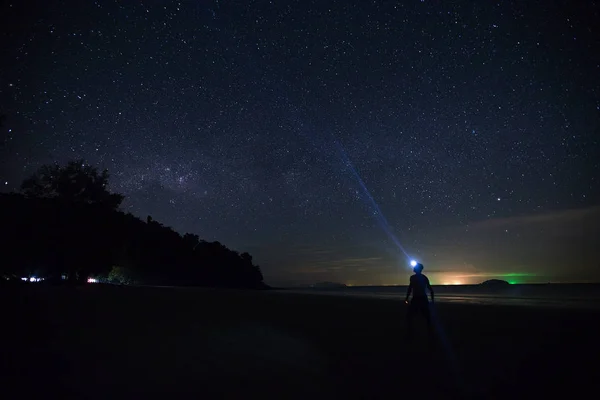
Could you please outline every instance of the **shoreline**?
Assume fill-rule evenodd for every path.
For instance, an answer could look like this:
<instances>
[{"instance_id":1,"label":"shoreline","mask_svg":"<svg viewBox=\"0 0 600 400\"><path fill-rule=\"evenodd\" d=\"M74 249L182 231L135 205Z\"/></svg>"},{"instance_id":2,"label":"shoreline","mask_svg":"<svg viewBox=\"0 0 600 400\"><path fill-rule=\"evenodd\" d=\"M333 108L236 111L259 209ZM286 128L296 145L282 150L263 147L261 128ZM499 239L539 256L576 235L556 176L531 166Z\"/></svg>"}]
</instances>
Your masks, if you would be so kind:
<instances>
[{"instance_id":1,"label":"shoreline","mask_svg":"<svg viewBox=\"0 0 600 400\"><path fill-rule=\"evenodd\" d=\"M596 297L586 297L582 296L574 297L566 297L556 298L548 296L522 296L498 293L489 293L485 294L477 293L439 293L435 291L435 303L452 303L468 305L480 305L485 306L489 305L529 307L534 308L538 307L562 309L575 309L600 310L600 296ZM354 291L342 289L303 289L297 290L287 289L281 292L305 295L342 297L347 298L355 297L358 298L368 298L397 301L403 301L405 297L405 292L380 292Z\"/></svg>"},{"instance_id":2,"label":"shoreline","mask_svg":"<svg viewBox=\"0 0 600 400\"><path fill-rule=\"evenodd\" d=\"M0 332L3 343L10 343L3 351L8 369L0 374L7 393L13 390L21 397L70 393L75 398L130 398L135 395L150 398L201 396L248 396L258 393L267 398L385 398L416 395L440 398L519 398L552 396L558 393L587 393L600 378L597 362L600 357L597 334L600 322L594 311L491 305L469 305L441 301L434 309L435 337L429 341L423 321L416 321L414 338L406 338L406 309L398 300L341 296L311 296L283 291L206 290L190 288L123 288L85 286L71 290L53 289L0 292L0 300L8 305L5 314L6 328Z\"/></svg>"}]
</instances>

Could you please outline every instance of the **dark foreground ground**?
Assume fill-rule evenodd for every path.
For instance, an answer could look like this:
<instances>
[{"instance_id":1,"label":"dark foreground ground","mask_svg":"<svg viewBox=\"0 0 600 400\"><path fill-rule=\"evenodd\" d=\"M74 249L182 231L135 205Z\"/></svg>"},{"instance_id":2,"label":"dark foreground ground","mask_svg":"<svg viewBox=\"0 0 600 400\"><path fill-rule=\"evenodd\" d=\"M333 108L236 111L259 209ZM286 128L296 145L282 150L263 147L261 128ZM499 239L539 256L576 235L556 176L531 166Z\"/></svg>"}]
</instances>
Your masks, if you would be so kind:
<instances>
[{"instance_id":1,"label":"dark foreground ground","mask_svg":"<svg viewBox=\"0 0 600 400\"><path fill-rule=\"evenodd\" d=\"M395 301L290 294L273 292L244 292L190 289L105 287L89 285L79 289L28 286L21 288L0 288L0 298L2 302L0 378L2 398L170 398L416 398L554 398L558 396L597 395L600 381L600 322L596 312L445 304L436 305L438 336L431 343L420 329L411 342L405 336L404 305Z\"/></svg>"}]
</instances>

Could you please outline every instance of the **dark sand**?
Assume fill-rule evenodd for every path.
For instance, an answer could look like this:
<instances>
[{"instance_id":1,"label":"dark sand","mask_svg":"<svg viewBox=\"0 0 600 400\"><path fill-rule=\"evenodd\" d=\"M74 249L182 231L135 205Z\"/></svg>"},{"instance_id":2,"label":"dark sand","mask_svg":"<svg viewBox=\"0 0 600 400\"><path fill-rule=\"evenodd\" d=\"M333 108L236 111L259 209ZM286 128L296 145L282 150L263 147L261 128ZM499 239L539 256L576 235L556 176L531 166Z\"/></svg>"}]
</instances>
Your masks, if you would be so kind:
<instances>
[{"instance_id":1,"label":"dark sand","mask_svg":"<svg viewBox=\"0 0 600 400\"><path fill-rule=\"evenodd\" d=\"M405 336L405 307L399 301L294 294L273 292L245 292L191 289L106 287L91 285L76 289L28 285L22 288L0 288L3 315L1 320L2 398L111 398L343 398L532 398L584 395L597 396L600 382L600 319L595 311L568 311L519 307L436 304L439 336L432 342L427 341L422 320L411 342Z\"/></svg>"}]
</instances>

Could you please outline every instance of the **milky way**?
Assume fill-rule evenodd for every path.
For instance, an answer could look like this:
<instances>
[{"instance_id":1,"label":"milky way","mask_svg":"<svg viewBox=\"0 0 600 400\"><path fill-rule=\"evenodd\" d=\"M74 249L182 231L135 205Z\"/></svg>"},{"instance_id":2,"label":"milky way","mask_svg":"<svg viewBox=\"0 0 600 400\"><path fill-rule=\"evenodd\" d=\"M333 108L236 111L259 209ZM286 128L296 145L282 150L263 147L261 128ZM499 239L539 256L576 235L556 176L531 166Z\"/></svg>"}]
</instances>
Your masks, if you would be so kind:
<instances>
[{"instance_id":1,"label":"milky way","mask_svg":"<svg viewBox=\"0 0 600 400\"><path fill-rule=\"evenodd\" d=\"M583 280L599 276L597 243L581 237L580 219L565 221L564 216L597 215L600 202L600 18L598 2L521 2L353 1L155 1L133 2L64 0L49 8L46 2L24 1L5 2L0 14L4 49L0 63L0 112L6 116L2 132L0 176L3 191L17 190L21 180L42 164L82 158L111 172L111 188L127 196L122 209L144 218L149 215L180 232L193 232L238 250L251 252L271 282L293 283L332 280L354 283L398 283L406 279L406 259L390 238L390 232L442 282L445 275L457 274L479 276L521 272L544 280L560 276L561 259L577 249ZM362 179L379 210L366 197L352 170ZM535 216L545 216L560 225L539 226ZM384 215L391 231L386 232L377 213ZM573 233L557 240L555 229ZM351 164L339 156L338 142Z\"/></svg>"}]
</instances>

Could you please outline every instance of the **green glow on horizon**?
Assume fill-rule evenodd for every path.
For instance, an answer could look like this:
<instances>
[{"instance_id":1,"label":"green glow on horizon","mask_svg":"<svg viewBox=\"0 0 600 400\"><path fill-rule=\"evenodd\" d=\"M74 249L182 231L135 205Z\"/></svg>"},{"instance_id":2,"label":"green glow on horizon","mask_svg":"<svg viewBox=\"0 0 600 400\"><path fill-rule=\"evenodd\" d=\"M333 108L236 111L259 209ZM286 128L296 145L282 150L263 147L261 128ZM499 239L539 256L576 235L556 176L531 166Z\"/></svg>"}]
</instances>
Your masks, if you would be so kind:
<instances>
[{"instance_id":1,"label":"green glow on horizon","mask_svg":"<svg viewBox=\"0 0 600 400\"><path fill-rule=\"evenodd\" d=\"M503 274L499 274L499 276L506 277L506 278L511 277L536 277L537 275L538 274L528 273L507 273Z\"/></svg>"}]
</instances>

